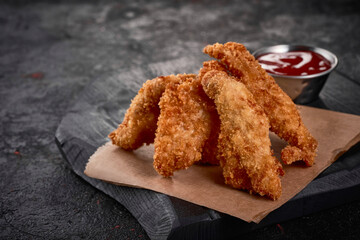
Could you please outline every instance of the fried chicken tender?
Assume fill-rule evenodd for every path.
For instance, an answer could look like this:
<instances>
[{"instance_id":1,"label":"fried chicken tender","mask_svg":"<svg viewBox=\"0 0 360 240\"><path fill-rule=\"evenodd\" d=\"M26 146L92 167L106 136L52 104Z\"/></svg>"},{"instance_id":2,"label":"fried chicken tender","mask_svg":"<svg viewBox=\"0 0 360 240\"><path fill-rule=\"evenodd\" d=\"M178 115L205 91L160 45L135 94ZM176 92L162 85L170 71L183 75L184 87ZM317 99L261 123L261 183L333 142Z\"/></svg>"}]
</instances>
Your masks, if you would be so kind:
<instances>
[{"instance_id":1,"label":"fried chicken tender","mask_svg":"<svg viewBox=\"0 0 360 240\"><path fill-rule=\"evenodd\" d=\"M282 172L281 165L272 154L271 143L269 137L269 122L263 110L256 102L252 95L244 85L223 71L211 70L203 76L201 82L206 93L215 103L221 120L221 124L218 147L220 162L225 180L225 183L230 185L235 188L248 190L251 193L255 192L262 196L265 195L274 200L278 199L281 194L281 182L278 174Z\"/></svg>"},{"instance_id":2,"label":"fried chicken tender","mask_svg":"<svg viewBox=\"0 0 360 240\"><path fill-rule=\"evenodd\" d=\"M313 166L318 144L316 140L310 133L303 123L299 113L295 105L288 95L282 91L273 78L268 74L248 51L244 46L238 43L229 42L223 45L219 44L209 45L204 48L203 52L221 61L233 75L237 77L249 90L253 95L258 104L263 108L270 121L270 130L277 134L278 136L287 141L290 145L286 147L282 150L281 156L284 163L289 164L299 160L303 160L307 166Z\"/></svg>"},{"instance_id":3,"label":"fried chicken tender","mask_svg":"<svg viewBox=\"0 0 360 240\"><path fill-rule=\"evenodd\" d=\"M219 165L219 160L217 156L218 148L218 139L220 131L220 120L214 103L212 100L208 103L211 122L211 129L209 138L206 141L203 149L202 158L199 163L206 164L215 165ZM199 72L198 77L200 79L209 71L213 70L226 71L226 68L218 62L214 60L210 60L212 61L207 61L203 63L203 68L201 68Z\"/></svg>"},{"instance_id":4,"label":"fried chicken tender","mask_svg":"<svg viewBox=\"0 0 360 240\"><path fill-rule=\"evenodd\" d=\"M177 86L173 85L167 86L165 91L160 100L160 114L157 125L158 126L154 143L155 150L154 157L154 167L158 173L165 177L169 177L173 175L174 171L187 168L199 161L202 157L202 151L206 141L210 135L212 118L211 120L210 108L211 100L207 97L202 88L200 81L196 78L189 78Z\"/></svg>"},{"instance_id":5,"label":"fried chicken tender","mask_svg":"<svg viewBox=\"0 0 360 240\"><path fill-rule=\"evenodd\" d=\"M111 139L113 144L117 145L126 150L134 150L140 147L144 144L150 144L154 142L156 127L157 129L157 122L160 111L158 104L162 95L165 90L166 86L172 85L176 85L183 81L188 75L184 74L185 75L179 75L161 76L145 82L137 94L131 102L130 106L125 115L123 122L119 125L117 129L110 133L108 137ZM191 76L196 76L192 74Z\"/></svg>"}]
</instances>

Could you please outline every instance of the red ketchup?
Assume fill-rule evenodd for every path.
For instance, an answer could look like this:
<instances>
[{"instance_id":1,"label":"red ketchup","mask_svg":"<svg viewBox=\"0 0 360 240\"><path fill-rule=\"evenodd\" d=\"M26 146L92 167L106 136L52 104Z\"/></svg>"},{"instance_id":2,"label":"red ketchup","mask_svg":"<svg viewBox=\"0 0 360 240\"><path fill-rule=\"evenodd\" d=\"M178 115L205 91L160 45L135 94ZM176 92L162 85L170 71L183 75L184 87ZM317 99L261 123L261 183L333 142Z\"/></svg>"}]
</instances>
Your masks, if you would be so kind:
<instances>
[{"instance_id":1,"label":"red ketchup","mask_svg":"<svg viewBox=\"0 0 360 240\"><path fill-rule=\"evenodd\" d=\"M257 59L261 65L268 73L280 75L293 76L303 76L315 74L320 73L326 71L331 68L331 63L325 58L321 55L312 51L290 51L283 53L267 53L259 56Z\"/></svg>"}]
</instances>

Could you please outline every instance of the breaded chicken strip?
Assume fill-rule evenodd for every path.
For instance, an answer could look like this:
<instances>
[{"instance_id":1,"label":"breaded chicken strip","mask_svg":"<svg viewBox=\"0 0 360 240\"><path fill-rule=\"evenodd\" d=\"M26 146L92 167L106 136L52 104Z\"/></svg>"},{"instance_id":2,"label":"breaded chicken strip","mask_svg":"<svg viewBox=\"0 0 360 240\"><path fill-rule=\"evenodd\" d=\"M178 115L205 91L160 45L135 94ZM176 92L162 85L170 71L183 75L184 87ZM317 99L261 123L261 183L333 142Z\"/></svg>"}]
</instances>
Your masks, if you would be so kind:
<instances>
[{"instance_id":1,"label":"breaded chicken strip","mask_svg":"<svg viewBox=\"0 0 360 240\"><path fill-rule=\"evenodd\" d=\"M178 85L168 85L163 95L160 100L160 115L158 121L158 126L154 143L155 148L154 159L154 167L158 173L165 177L169 177L173 175L174 171L187 168L200 160L202 156L202 152L205 142L209 137L211 129L211 117L209 111L209 104L210 100L203 91L201 84L197 78L192 78Z\"/></svg>"},{"instance_id":2,"label":"breaded chicken strip","mask_svg":"<svg viewBox=\"0 0 360 240\"><path fill-rule=\"evenodd\" d=\"M200 70L198 76L198 78L202 79L204 75L208 72L212 70L224 71L225 72L227 71L226 67L222 64L215 60L209 60L211 61L207 61L203 62L203 66Z\"/></svg>"},{"instance_id":3,"label":"breaded chicken strip","mask_svg":"<svg viewBox=\"0 0 360 240\"><path fill-rule=\"evenodd\" d=\"M157 121L160 111L158 104L166 86L179 84L187 75L172 75L168 76L161 76L145 82L142 87L132 101L129 108L126 113L123 121L116 130L109 134L109 138L111 139L113 144L117 145L126 150L134 150L140 147L144 144L149 144L154 142L156 127L157 129ZM192 74L191 76L196 76Z\"/></svg>"},{"instance_id":4,"label":"breaded chicken strip","mask_svg":"<svg viewBox=\"0 0 360 240\"><path fill-rule=\"evenodd\" d=\"M270 121L271 131L275 132L278 136L287 141L291 145L282 150L282 159L284 163L289 164L295 161L302 160L309 166L313 165L318 143L310 133L303 123L299 113L295 105L288 95L283 92L272 77L268 74L248 51L244 46L238 43L230 42L223 45L217 43L213 45L206 46L203 51L212 57L220 60L234 76L241 80L250 91L259 105L263 108Z\"/></svg>"},{"instance_id":5,"label":"breaded chicken strip","mask_svg":"<svg viewBox=\"0 0 360 240\"><path fill-rule=\"evenodd\" d=\"M255 192L262 196L265 195L274 200L279 198L282 190L279 175L282 171L281 166L274 156L272 156L271 143L269 137L269 122L262 108L256 102L252 95L242 83L231 77L225 72L213 70L205 74L202 79L202 85L207 95L214 100L221 120L221 127L218 144L220 163L226 183L236 188L248 190L251 193Z\"/></svg>"},{"instance_id":6,"label":"breaded chicken strip","mask_svg":"<svg viewBox=\"0 0 360 240\"><path fill-rule=\"evenodd\" d=\"M219 160L217 156L217 148L218 139L220 131L220 120L214 103L212 100L208 103L209 105L209 110L211 122L210 127L211 125L211 130L209 138L206 141L203 149L202 158L199 163L214 165L219 165ZM214 60L210 60L212 61L207 61L203 63L203 68L201 68L197 77L201 80L204 75L209 71L213 70L226 71L226 68L218 62Z\"/></svg>"}]
</instances>

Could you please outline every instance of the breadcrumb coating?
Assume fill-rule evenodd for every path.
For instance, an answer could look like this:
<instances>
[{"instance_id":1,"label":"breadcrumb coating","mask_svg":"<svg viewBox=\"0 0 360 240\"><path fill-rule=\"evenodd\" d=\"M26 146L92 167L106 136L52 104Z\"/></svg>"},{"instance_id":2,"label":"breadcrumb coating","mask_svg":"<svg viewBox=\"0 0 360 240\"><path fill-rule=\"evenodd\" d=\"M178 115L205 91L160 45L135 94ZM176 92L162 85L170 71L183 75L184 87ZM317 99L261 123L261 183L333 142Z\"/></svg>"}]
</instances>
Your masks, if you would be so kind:
<instances>
[{"instance_id":1,"label":"breadcrumb coating","mask_svg":"<svg viewBox=\"0 0 360 240\"><path fill-rule=\"evenodd\" d=\"M210 56L220 60L221 63L225 65L232 75L236 76L248 89L253 95L258 104L263 108L270 122L270 130L277 134L278 136L287 141L290 145L282 151L282 159L284 163L289 164L299 160L303 160L307 166L313 166L318 144L316 140L310 133L303 123L299 113L295 105L288 95L282 91L275 81L261 66L242 44L230 42L223 45L218 43L206 46L203 51Z\"/></svg>"},{"instance_id":2,"label":"breadcrumb coating","mask_svg":"<svg viewBox=\"0 0 360 240\"><path fill-rule=\"evenodd\" d=\"M124 117L123 122L119 125L117 129L110 133L108 137L112 140L112 143L126 150L134 150L140 147L144 144L150 144L154 142L156 127L157 129L157 122L160 111L158 104L162 95L165 90L166 86L174 86L185 80L185 75L171 75L167 76L161 76L145 82L142 87L132 101Z\"/></svg>"},{"instance_id":3,"label":"breadcrumb coating","mask_svg":"<svg viewBox=\"0 0 360 240\"><path fill-rule=\"evenodd\" d=\"M157 172L163 176L168 177L172 176L174 171L187 168L200 160L202 156L202 152L205 142L209 138L211 127L211 117L209 111L209 99L204 92L200 83L196 77L187 80L178 85L168 85L159 103L160 109L160 114L157 125L156 136L154 144L155 149L153 165Z\"/></svg>"},{"instance_id":4,"label":"breadcrumb coating","mask_svg":"<svg viewBox=\"0 0 360 240\"><path fill-rule=\"evenodd\" d=\"M269 136L269 129L289 143L281 152L282 161L286 164L301 160L308 166L313 165L318 143L312 136L303 123L297 108L288 95L283 92L272 77L267 73L242 44L230 42L223 45L218 43L205 47L203 51L209 55L219 60L205 61L198 74L183 74L163 76L146 81L132 101L122 123L108 136L113 143L126 150L134 150L145 144L154 143L153 167L163 177L171 177L176 170L185 169L196 163L218 165L222 168L225 183L235 188L245 190L275 200L279 198L282 192L280 176L284 175L284 171L280 162L274 157Z\"/></svg>"},{"instance_id":5,"label":"breadcrumb coating","mask_svg":"<svg viewBox=\"0 0 360 240\"><path fill-rule=\"evenodd\" d=\"M263 110L256 102L252 95L244 85L233 77L222 71L213 70L206 73L202 79L202 85L207 95L214 100L221 122L220 133L218 143L218 154L226 183L236 188L248 190L251 194L254 192L262 196L265 195L274 200L279 198L281 194L281 182L279 176L281 166L274 156L272 156L271 143L269 137L269 122Z\"/></svg>"},{"instance_id":6,"label":"breadcrumb coating","mask_svg":"<svg viewBox=\"0 0 360 240\"><path fill-rule=\"evenodd\" d=\"M206 140L205 145L203 149L202 158L199 163L206 164L215 165L219 165L219 160L217 156L218 148L218 139L220 131L220 120L214 103L212 100L208 102L211 121L211 130L209 138ZM214 60L210 60L212 61L207 61L203 62L203 66L200 70L198 74L198 78L201 82L202 77L209 71L213 70L226 71L223 65L218 62Z\"/></svg>"}]
</instances>

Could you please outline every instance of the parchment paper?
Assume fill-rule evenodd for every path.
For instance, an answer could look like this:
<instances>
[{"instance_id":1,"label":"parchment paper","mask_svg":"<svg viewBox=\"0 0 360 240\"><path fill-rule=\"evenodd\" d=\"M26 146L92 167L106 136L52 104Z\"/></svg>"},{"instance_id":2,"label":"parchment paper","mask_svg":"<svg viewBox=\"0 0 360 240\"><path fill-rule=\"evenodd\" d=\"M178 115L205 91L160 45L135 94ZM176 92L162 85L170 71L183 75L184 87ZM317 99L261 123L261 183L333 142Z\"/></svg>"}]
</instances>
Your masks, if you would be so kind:
<instances>
[{"instance_id":1,"label":"parchment paper","mask_svg":"<svg viewBox=\"0 0 360 240\"><path fill-rule=\"evenodd\" d=\"M172 178L164 178L157 174L152 165L154 149L152 145L144 146L134 152L127 152L109 142L97 150L90 158L85 170L87 176L122 185L148 189L163 193L203 206L237 217L245 221L259 223L265 216L285 203L299 192L343 153L360 141L360 116L341 113L298 105L304 123L312 134L319 142L318 154L313 167L305 167L299 163L288 166L284 166L285 174L281 179L282 183L282 195L276 202L264 197L256 196L240 190L234 189L224 184L220 166L203 166L195 165L186 170L177 171ZM286 143L273 134L270 134L273 149L277 158Z\"/></svg>"}]
</instances>

